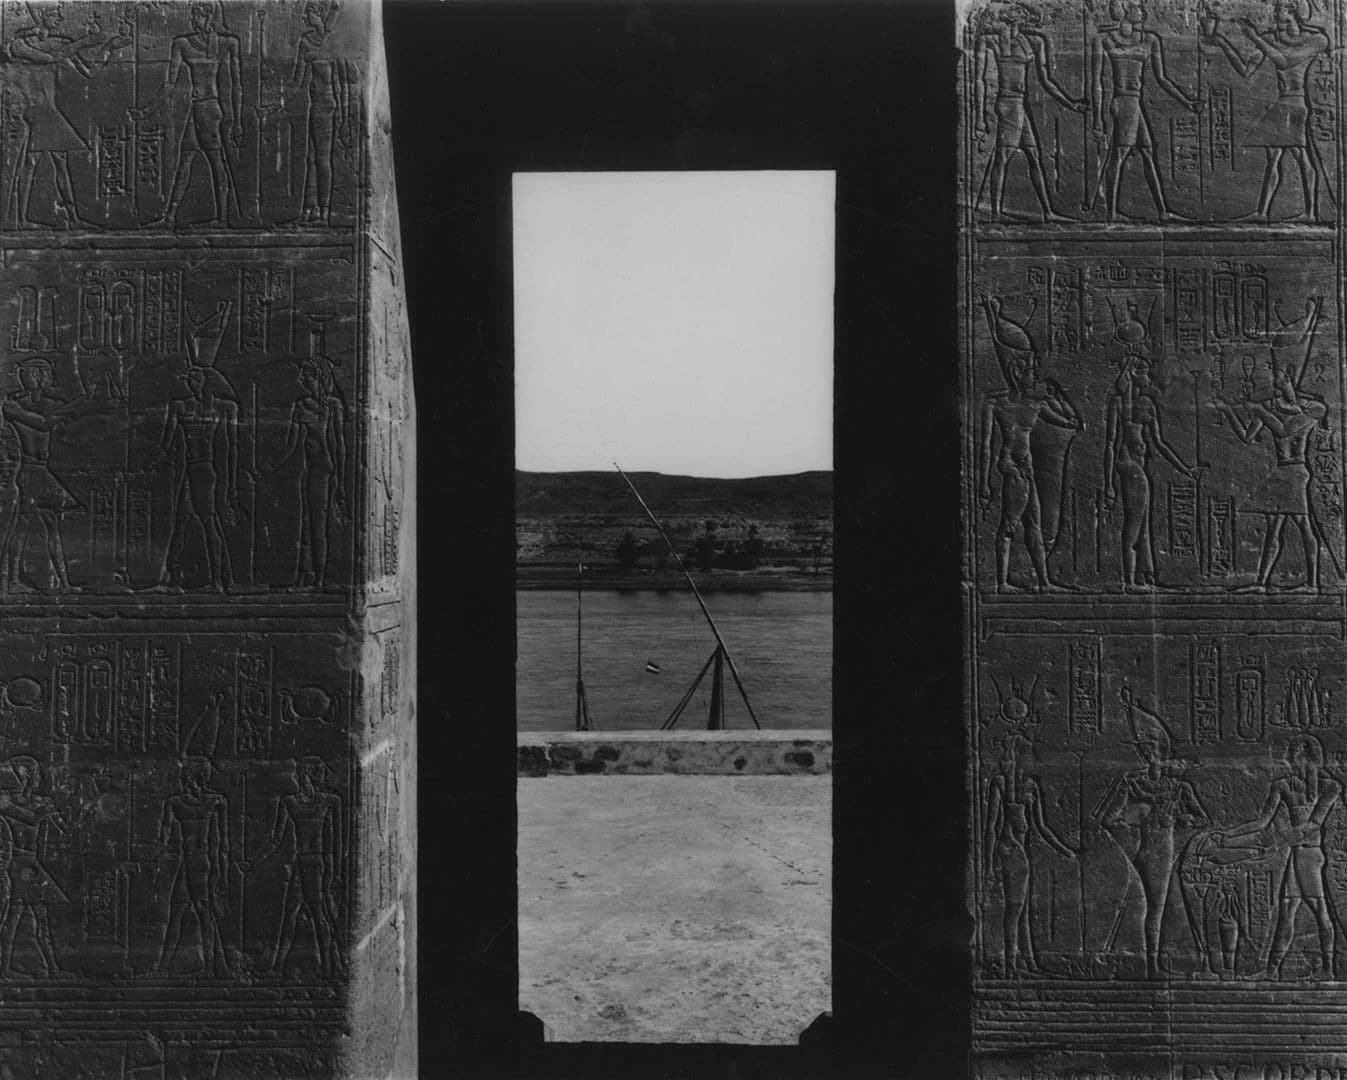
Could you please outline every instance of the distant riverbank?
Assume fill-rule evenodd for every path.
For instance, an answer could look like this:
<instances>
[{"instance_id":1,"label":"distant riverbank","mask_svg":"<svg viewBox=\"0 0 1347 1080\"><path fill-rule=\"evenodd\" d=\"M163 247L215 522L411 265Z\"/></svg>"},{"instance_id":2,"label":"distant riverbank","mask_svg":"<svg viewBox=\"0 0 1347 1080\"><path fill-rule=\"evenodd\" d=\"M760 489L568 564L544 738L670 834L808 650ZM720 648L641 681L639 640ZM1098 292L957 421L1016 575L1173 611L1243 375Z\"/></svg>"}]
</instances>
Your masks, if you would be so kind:
<instances>
[{"instance_id":1,"label":"distant riverbank","mask_svg":"<svg viewBox=\"0 0 1347 1080\"><path fill-rule=\"evenodd\" d=\"M577 564L590 565L598 586L631 591L684 588L668 545L695 571L699 588L724 592L776 591L814 592L832 589L832 473L825 472L731 480L636 473L631 476L663 526L668 541L655 530L625 484L613 473L516 473L515 559L520 590L573 588Z\"/></svg>"},{"instance_id":2,"label":"distant riverbank","mask_svg":"<svg viewBox=\"0 0 1347 1080\"><path fill-rule=\"evenodd\" d=\"M833 587L833 575L829 566L819 572L782 569L692 571L692 576L699 590L706 593L725 592L830 592ZM620 591L687 591L686 581L676 568L660 568L624 570L611 566L599 566L585 570L584 588ZM521 590L575 590L577 573L575 566L516 564L516 589Z\"/></svg>"}]
</instances>

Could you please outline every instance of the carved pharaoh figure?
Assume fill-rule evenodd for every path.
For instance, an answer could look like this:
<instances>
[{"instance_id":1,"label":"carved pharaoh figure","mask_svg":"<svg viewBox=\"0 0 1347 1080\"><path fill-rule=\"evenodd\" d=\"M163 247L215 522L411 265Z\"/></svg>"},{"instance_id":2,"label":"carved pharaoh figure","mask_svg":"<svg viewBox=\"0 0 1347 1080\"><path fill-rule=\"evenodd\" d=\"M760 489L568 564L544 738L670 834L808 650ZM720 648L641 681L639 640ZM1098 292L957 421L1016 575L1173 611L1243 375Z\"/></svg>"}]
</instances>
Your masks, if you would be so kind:
<instances>
[{"instance_id":1,"label":"carved pharaoh figure","mask_svg":"<svg viewBox=\"0 0 1347 1080\"><path fill-rule=\"evenodd\" d=\"M1108 141L1094 201L1103 192L1108 220L1115 221L1125 164L1134 155L1140 159L1148 186L1161 222L1176 217L1169 209L1155 155L1155 139L1144 99L1147 69L1151 72L1156 84L1175 100L1195 113L1201 110L1201 102L1188 97L1166 73L1163 37L1146 27L1147 8L1143 0L1110 0L1109 11L1117 25L1098 30L1092 39L1090 72L1093 131L1096 141Z\"/></svg>"},{"instance_id":2,"label":"carved pharaoh figure","mask_svg":"<svg viewBox=\"0 0 1347 1080\"><path fill-rule=\"evenodd\" d=\"M61 519L66 512L81 508L80 502L50 467L52 433L87 409L86 401L68 402L49 392L53 379L53 367L44 357L30 357L18 366L21 390L0 402L0 416L11 430L18 448L17 472L12 480L17 491L12 513L0 544L0 590L10 591L22 588L21 575L24 551L31 526L36 520L45 533L49 577L38 579L39 587L49 587L53 581L59 592L75 591L68 576L61 534Z\"/></svg>"},{"instance_id":3,"label":"carved pharaoh figure","mask_svg":"<svg viewBox=\"0 0 1347 1080\"><path fill-rule=\"evenodd\" d=\"M1233 401L1218 395L1212 403L1228 419L1236 435L1247 444L1254 444L1265 431L1270 437L1274 463L1263 482L1244 498L1245 505L1266 515L1267 526L1255 582L1248 589L1262 591L1272 588L1272 577L1284 549L1283 538L1288 523L1294 523L1301 537L1307 576L1299 589L1316 593L1320 584L1320 554L1325 537L1322 524L1317 518L1313 479L1310 470L1309 441L1313 432L1328 425L1329 411L1323 400L1297 387L1303 370L1276 355L1279 349L1297 331L1284 329L1273 337L1273 383L1270 395L1258 397L1248 393L1243 400ZM1300 332L1300 343L1307 343L1319 310L1312 305Z\"/></svg>"},{"instance_id":4,"label":"carved pharaoh figure","mask_svg":"<svg viewBox=\"0 0 1347 1080\"><path fill-rule=\"evenodd\" d=\"M178 227L178 212L186 195L195 158L204 156L210 171L214 196L214 211L209 224L229 226L231 205L238 210L238 191L228 149L241 146L243 95L239 39L225 27L221 5L213 0L194 0L189 7L192 31L172 40L165 80L157 100L147 107L131 110L134 118L142 119L167 106L184 71L187 75L190 91L190 109L182 132L172 190L163 215L149 225Z\"/></svg>"},{"instance_id":5,"label":"carved pharaoh figure","mask_svg":"<svg viewBox=\"0 0 1347 1080\"><path fill-rule=\"evenodd\" d=\"M1276 71L1278 97L1242 141L1247 145L1265 147L1266 167L1254 218L1270 222L1272 205L1281 182L1284 162L1288 155L1299 166L1304 206L1301 217L1320 222L1320 190L1331 190L1310 128L1311 104L1307 88L1309 67L1321 56L1331 51L1331 41L1323 31L1307 24L1309 8L1305 0L1273 0L1272 7L1273 27L1262 31L1246 18L1237 19L1240 29L1256 50L1255 55L1247 60L1217 28L1217 17L1211 16L1210 31L1203 40L1219 47L1237 73L1249 79L1266 63Z\"/></svg>"},{"instance_id":6,"label":"carved pharaoh figure","mask_svg":"<svg viewBox=\"0 0 1347 1080\"><path fill-rule=\"evenodd\" d=\"M985 508L992 499L992 472L1001 476L1001 513L996 535L996 579L998 591L1014 591L1009 572L1013 540L1022 535L1033 565L1037 588L1044 590L1056 588L1048 573L1048 549L1043 536L1040 482L1034 448L1036 427L1043 424L1078 432L1084 425L1060 386L1051 380L1040 381L1038 349L1027 329L1006 317L999 300L989 298L984 302L989 329L1007 390L987 395L982 416L980 501ZM1060 498L1060 488L1053 488L1051 497Z\"/></svg>"},{"instance_id":7,"label":"carved pharaoh figure","mask_svg":"<svg viewBox=\"0 0 1347 1080\"><path fill-rule=\"evenodd\" d=\"M13 955L19 931L25 922L31 925L32 937L50 977L69 977L57 962L50 920L50 906L71 904L70 898L51 874L46 864L49 832L54 828L63 834L75 832L90 810L86 806L72 822L61 813L51 795L42 792L43 771L39 761L27 755L17 755L9 759L9 766L21 785L17 790L0 794L0 820L5 833L0 838L0 854L7 854L8 903L0 933L0 978L13 975Z\"/></svg>"},{"instance_id":8,"label":"carved pharaoh figure","mask_svg":"<svg viewBox=\"0 0 1347 1080\"><path fill-rule=\"evenodd\" d=\"M181 565L189 525L195 521L204 533L211 589L221 593L232 585L231 561L225 525L233 525L239 508L237 489L238 448L237 443L238 409L234 402L210 393L206 368L190 363L180 375L188 392L166 405L159 456L146 469L151 472L163 460L173 455L180 458L173 513L173 528L157 588L179 592L183 589Z\"/></svg>"},{"instance_id":9,"label":"carved pharaoh figure","mask_svg":"<svg viewBox=\"0 0 1347 1080\"><path fill-rule=\"evenodd\" d=\"M1218 844L1236 846L1231 842L1260 833L1268 834L1267 845L1276 852L1280 867L1277 886L1277 921L1266 967L1256 978L1281 979L1282 967L1295 937L1297 915L1302 905L1309 908L1315 917L1319 944L1317 976L1324 979L1334 979L1335 933L1326 884L1326 861L1323 843L1324 825L1342 795L1341 785L1324 771L1324 751L1316 736L1301 733L1289 740L1284 758L1290 769L1290 775L1271 781L1260 817L1213 837Z\"/></svg>"},{"instance_id":10,"label":"carved pharaoh figure","mask_svg":"<svg viewBox=\"0 0 1347 1080\"><path fill-rule=\"evenodd\" d=\"M269 848L255 861L261 861L282 850L288 840L291 849L283 910L271 966L271 975L282 976L293 948L299 916L305 915L314 929L319 972L326 975L338 973L344 966L335 893L341 878L344 853L343 804L339 795L324 788L327 766L321 759L310 755L295 762L294 778L298 791L279 798Z\"/></svg>"},{"instance_id":11,"label":"carved pharaoh figure","mask_svg":"<svg viewBox=\"0 0 1347 1080\"><path fill-rule=\"evenodd\" d=\"M229 810L227 796L207 788L214 768L208 758L192 756L183 762L181 770L182 791L163 800L158 836L161 853L168 855L176 845L177 863L170 892L168 922L155 973L167 976L182 946L183 921L189 910L196 921L202 957L202 970L218 978L231 974L220 931L230 863Z\"/></svg>"},{"instance_id":12,"label":"carved pharaoh figure","mask_svg":"<svg viewBox=\"0 0 1347 1080\"><path fill-rule=\"evenodd\" d=\"M22 111L24 138L18 164L18 174L9 194L18 226L33 227L29 214L33 186L38 167L45 158L52 163L57 197L63 216L57 223L69 227L93 224L80 216L68 161L70 153L88 153L89 147L62 110L57 95L60 73L71 69L87 79L117 51L132 42L121 35L108 37L93 28L78 38L61 32L65 5L54 0L27 4L34 25L20 29L9 43L3 66L5 87L11 99Z\"/></svg>"}]
</instances>

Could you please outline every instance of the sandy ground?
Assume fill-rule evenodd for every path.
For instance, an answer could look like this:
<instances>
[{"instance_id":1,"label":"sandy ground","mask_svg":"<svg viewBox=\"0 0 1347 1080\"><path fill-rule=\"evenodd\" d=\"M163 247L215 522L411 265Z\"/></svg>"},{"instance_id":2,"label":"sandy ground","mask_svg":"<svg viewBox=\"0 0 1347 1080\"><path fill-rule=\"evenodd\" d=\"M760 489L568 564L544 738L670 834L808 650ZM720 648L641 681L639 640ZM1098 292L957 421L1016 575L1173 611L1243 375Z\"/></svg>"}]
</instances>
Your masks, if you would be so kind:
<instances>
[{"instance_id":1,"label":"sandy ground","mask_svg":"<svg viewBox=\"0 0 1347 1080\"><path fill-rule=\"evenodd\" d=\"M660 776L519 779L519 846L520 1008L537 1015L560 1041L795 1043L803 1029L830 1007L831 829L831 777Z\"/></svg>"}]
</instances>

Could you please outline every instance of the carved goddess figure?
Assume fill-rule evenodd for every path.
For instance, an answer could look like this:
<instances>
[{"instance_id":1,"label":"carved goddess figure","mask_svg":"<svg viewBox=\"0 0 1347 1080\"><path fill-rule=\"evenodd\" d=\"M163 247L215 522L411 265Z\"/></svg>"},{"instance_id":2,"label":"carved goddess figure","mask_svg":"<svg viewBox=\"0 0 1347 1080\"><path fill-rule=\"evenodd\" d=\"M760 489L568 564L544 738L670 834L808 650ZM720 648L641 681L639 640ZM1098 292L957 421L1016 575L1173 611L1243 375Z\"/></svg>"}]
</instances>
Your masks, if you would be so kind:
<instances>
[{"instance_id":1,"label":"carved goddess figure","mask_svg":"<svg viewBox=\"0 0 1347 1080\"><path fill-rule=\"evenodd\" d=\"M1154 591L1158 586L1151 532L1152 489L1148 469L1153 449L1158 452L1183 476L1196 480L1200 470L1187 466L1167 442L1162 430L1162 410L1152 388L1150 360L1139 354L1129 354L1123 357L1119 374L1107 404L1104 466L1106 503L1111 506L1122 496L1122 550L1124 591Z\"/></svg>"},{"instance_id":2,"label":"carved goddess figure","mask_svg":"<svg viewBox=\"0 0 1347 1080\"><path fill-rule=\"evenodd\" d=\"M296 453L301 453L299 550L294 587L325 589L331 518L343 513L347 457L345 404L326 361L312 358L301 362L299 377L301 393L293 404L284 447L270 465L258 473L262 477L270 476Z\"/></svg>"},{"instance_id":3,"label":"carved goddess figure","mask_svg":"<svg viewBox=\"0 0 1347 1080\"><path fill-rule=\"evenodd\" d=\"M1034 836L1064 857L1075 858L1075 853L1046 822L1043 812L1043 795L1036 779L1025 774L1020 763L1021 756L1033 747L1028 725L1032 724L1031 706L1022 698L1014 695L1002 704L1001 716L1011 727L1003 741L1000 762L988 785L984 845L984 877L991 880L998 869L1003 903L1003 941L1006 976L1019 972L1036 973L1039 969L1032 928L1033 865L1030 839Z\"/></svg>"},{"instance_id":4,"label":"carved goddess figure","mask_svg":"<svg viewBox=\"0 0 1347 1080\"><path fill-rule=\"evenodd\" d=\"M309 0L302 11L306 28L297 42L291 86L307 102L306 135L306 160L303 205L300 222L330 225L334 144L348 145L351 138L351 74L345 61L325 56L324 48L338 13L338 4Z\"/></svg>"}]
</instances>

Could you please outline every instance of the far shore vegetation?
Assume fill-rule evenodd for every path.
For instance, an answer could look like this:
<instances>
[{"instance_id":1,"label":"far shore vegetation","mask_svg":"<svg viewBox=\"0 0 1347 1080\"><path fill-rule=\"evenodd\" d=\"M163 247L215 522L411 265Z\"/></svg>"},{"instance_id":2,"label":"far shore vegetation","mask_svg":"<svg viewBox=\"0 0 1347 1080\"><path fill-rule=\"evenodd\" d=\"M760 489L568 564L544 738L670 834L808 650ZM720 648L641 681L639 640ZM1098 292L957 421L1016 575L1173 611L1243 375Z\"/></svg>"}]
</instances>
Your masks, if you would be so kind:
<instances>
[{"instance_id":1,"label":"far shore vegetation","mask_svg":"<svg viewBox=\"0 0 1347 1080\"><path fill-rule=\"evenodd\" d=\"M664 527L682 563L703 586L725 589L830 589L832 578L832 473L819 471L786 476L727 479L668 476L657 473L632 473L632 478ZM579 565L585 565L591 588L677 588L682 580L668 547L614 472L534 473L516 473L516 581L519 588L572 588Z\"/></svg>"}]
</instances>

